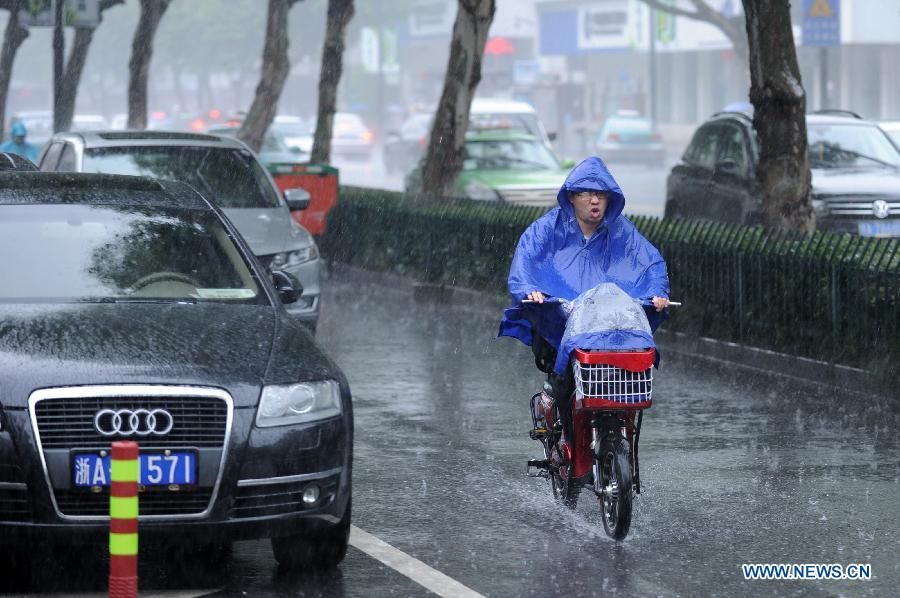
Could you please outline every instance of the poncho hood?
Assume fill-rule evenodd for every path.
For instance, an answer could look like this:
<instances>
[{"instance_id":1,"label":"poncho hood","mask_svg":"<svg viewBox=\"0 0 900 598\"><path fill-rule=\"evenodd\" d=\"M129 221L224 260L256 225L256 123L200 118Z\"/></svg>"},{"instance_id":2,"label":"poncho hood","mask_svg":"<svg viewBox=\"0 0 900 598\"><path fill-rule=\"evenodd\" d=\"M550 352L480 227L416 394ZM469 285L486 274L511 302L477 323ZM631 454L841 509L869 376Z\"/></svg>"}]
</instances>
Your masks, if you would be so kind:
<instances>
[{"instance_id":1,"label":"poncho hood","mask_svg":"<svg viewBox=\"0 0 900 598\"><path fill-rule=\"evenodd\" d=\"M619 185L602 160L597 157L589 157L576 166L569 174L558 192L557 201L562 211L570 218L575 218L574 209L569 198L569 192L590 191L600 191L605 193L608 199L607 207L603 219L607 225L621 215L624 209L625 198Z\"/></svg>"}]
</instances>

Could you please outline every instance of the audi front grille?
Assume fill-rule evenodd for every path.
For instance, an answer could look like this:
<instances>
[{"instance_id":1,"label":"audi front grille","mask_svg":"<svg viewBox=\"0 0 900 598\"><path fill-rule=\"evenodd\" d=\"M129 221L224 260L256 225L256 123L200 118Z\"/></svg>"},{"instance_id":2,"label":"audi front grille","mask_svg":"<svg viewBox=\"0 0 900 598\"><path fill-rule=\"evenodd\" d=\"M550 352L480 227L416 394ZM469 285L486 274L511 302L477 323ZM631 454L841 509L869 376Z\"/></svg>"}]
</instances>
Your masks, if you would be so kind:
<instances>
[{"instance_id":1,"label":"audi front grille","mask_svg":"<svg viewBox=\"0 0 900 598\"><path fill-rule=\"evenodd\" d=\"M143 448L165 448L176 446L219 447L223 444L228 413L227 403L219 399L207 397L170 397L149 396L145 397L84 397L68 399L44 400L35 405L36 422L44 449L63 448L75 449L105 446L116 440L134 440ZM132 430L128 428L129 421L128 414L140 410L163 410L171 415L173 429L165 435L143 434L151 430ZM120 425L125 433L101 434L95 427L95 416L104 410L123 413ZM110 421L104 417L101 421L107 425ZM146 419L142 418L139 423L146 426Z\"/></svg>"},{"instance_id":2,"label":"audi front grille","mask_svg":"<svg viewBox=\"0 0 900 598\"><path fill-rule=\"evenodd\" d=\"M201 463L197 485L168 491L150 487L139 495L140 519L203 518L210 512L218 494L229 445L234 406L230 394L221 389L202 387L150 385L106 385L50 388L34 391L29 398L29 408L39 454L55 511L61 518L71 520L99 520L108 518L109 486L89 488L74 487L71 468L73 451L93 452L108 449L115 440L130 440L137 442L141 450L183 449L196 451Z\"/></svg>"}]
</instances>

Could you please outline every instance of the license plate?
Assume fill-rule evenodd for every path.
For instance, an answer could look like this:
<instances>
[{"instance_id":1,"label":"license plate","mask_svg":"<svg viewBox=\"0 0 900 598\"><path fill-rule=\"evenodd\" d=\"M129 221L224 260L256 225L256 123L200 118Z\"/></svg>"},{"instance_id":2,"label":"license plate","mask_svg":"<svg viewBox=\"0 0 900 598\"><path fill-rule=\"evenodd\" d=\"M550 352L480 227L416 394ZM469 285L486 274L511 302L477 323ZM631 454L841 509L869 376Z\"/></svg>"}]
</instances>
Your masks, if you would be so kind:
<instances>
[{"instance_id":1,"label":"license plate","mask_svg":"<svg viewBox=\"0 0 900 598\"><path fill-rule=\"evenodd\" d=\"M196 483L197 459L196 454L187 452L173 452L169 454L157 453L140 453L139 458L139 483L146 486L175 485L191 485ZM73 456L73 478L75 487L109 486L111 481L111 455L103 456L91 453L80 453Z\"/></svg>"},{"instance_id":2,"label":"license plate","mask_svg":"<svg viewBox=\"0 0 900 598\"><path fill-rule=\"evenodd\" d=\"M900 237L900 220L884 220L880 221L864 221L858 223L858 231L861 236L878 237Z\"/></svg>"}]
</instances>

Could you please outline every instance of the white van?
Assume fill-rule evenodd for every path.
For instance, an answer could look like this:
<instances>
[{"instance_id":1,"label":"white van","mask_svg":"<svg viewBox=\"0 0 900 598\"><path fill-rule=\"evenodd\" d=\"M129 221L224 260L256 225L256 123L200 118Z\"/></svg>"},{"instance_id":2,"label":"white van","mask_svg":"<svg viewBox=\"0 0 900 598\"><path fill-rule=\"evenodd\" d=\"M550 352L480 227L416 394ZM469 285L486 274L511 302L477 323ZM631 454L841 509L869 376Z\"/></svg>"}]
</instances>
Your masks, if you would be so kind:
<instances>
[{"instance_id":1,"label":"white van","mask_svg":"<svg viewBox=\"0 0 900 598\"><path fill-rule=\"evenodd\" d=\"M498 121L513 128L520 128L532 135L542 140L549 146L552 140L545 127L532 106L526 102L502 99L482 98L475 98L471 104L470 115L470 128L476 128L492 121Z\"/></svg>"},{"instance_id":2,"label":"white van","mask_svg":"<svg viewBox=\"0 0 900 598\"><path fill-rule=\"evenodd\" d=\"M548 148L555 136L548 134L544 125L531 105L525 102L504 99L476 98L471 103L469 129L503 128L529 134L541 140ZM433 112L412 115L402 125L398 131L388 131L383 146L385 168L389 173L407 172L419 162L427 146L432 124Z\"/></svg>"}]
</instances>

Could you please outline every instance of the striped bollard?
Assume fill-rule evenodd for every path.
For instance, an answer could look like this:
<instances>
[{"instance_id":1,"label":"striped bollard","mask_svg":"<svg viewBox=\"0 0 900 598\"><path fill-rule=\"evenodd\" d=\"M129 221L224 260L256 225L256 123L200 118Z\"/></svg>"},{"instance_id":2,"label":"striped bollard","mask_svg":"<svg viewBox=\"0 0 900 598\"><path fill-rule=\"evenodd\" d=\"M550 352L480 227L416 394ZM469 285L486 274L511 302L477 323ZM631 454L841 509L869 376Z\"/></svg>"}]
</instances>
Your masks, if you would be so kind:
<instances>
[{"instance_id":1,"label":"striped bollard","mask_svg":"<svg viewBox=\"0 0 900 598\"><path fill-rule=\"evenodd\" d=\"M137 443L130 441L117 441L112 444L110 503L110 530L109 547L110 553L109 598L136 598L138 594L137 560L138 550L138 496L139 448Z\"/></svg>"}]
</instances>

